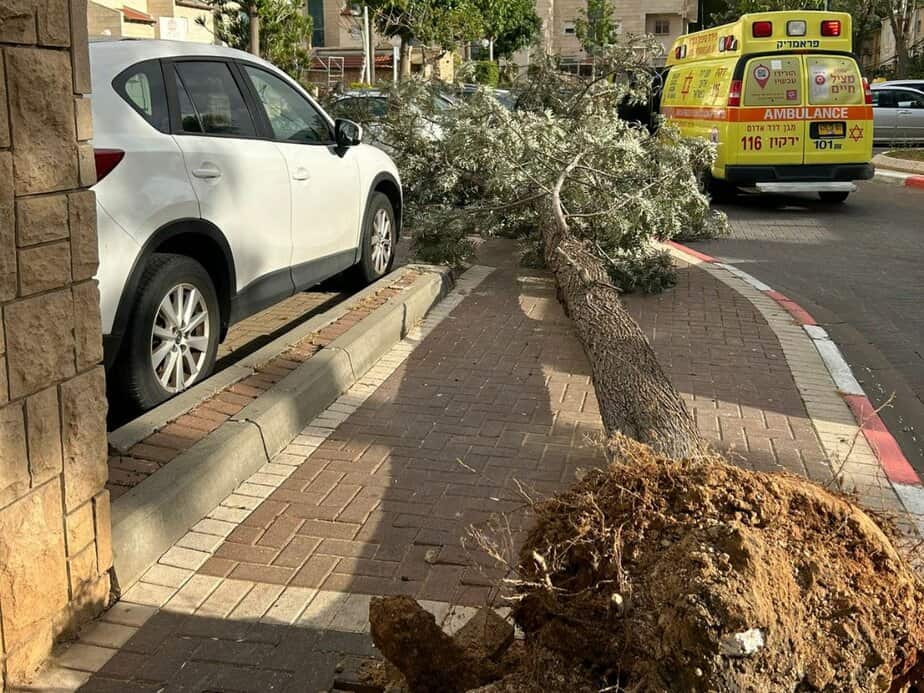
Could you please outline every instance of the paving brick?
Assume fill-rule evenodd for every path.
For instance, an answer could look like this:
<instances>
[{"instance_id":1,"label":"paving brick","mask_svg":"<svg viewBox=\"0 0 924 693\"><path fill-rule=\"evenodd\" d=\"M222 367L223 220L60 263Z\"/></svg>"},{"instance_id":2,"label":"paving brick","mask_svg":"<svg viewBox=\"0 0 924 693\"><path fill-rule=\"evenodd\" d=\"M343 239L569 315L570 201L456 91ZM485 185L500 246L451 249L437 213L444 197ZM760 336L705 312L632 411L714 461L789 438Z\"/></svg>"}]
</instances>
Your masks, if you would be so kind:
<instances>
[{"instance_id":1,"label":"paving brick","mask_svg":"<svg viewBox=\"0 0 924 693\"><path fill-rule=\"evenodd\" d=\"M194 613L221 583L220 577L203 574L198 574L191 577L167 603L164 608L165 610L183 613Z\"/></svg>"},{"instance_id":2,"label":"paving brick","mask_svg":"<svg viewBox=\"0 0 924 693\"><path fill-rule=\"evenodd\" d=\"M330 573L334 570L339 558L334 556L326 556L316 555L309 558L295 575L290 582L291 586L313 588L319 588Z\"/></svg>"},{"instance_id":3,"label":"paving brick","mask_svg":"<svg viewBox=\"0 0 924 693\"><path fill-rule=\"evenodd\" d=\"M226 542L215 551L214 557L218 558L222 558L233 561L269 565L277 553L277 549L266 547L262 547Z\"/></svg>"},{"instance_id":4,"label":"paving brick","mask_svg":"<svg viewBox=\"0 0 924 693\"><path fill-rule=\"evenodd\" d=\"M192 570L198 569L204 562L211 557L208 553L178 546L173 546L160 558L159 563L170 566Z\"/></svg>"},{"instance_id":5,"label":"paving brick","mask_svg":"<svg viewBox=\"0 0 924 693\"><path fill-rule=\"evenodd\" d=\"M306 520L298 530L299 534L323 538L338 539L352 539L360 529L360 525L351 523L333 522L318 520Z\"/></svg>"},{"instance_id":6,"label":"paving brick","mask_svg":"<svg viewBox=\"0 0 924 693\"><path fill-rule=\"evenodd\" d=\"M238 565L236 561L228 559L216 557L210 557L199 569L199 574L218 577L227 577L233 569Z\"/></svg>"},{"instance_id":7,"label":"paving brick","mask_svg":"<svg viewBox=\"0 0 924 693\"><path fill-rule=\"evenodd\" d=\"M277 566L295 568L300 567L314 552L320 544L322 540L316 537L308 537L296 535L291 540L276 557L273 561L273 565Z\"/></svg>"}]
</instances>

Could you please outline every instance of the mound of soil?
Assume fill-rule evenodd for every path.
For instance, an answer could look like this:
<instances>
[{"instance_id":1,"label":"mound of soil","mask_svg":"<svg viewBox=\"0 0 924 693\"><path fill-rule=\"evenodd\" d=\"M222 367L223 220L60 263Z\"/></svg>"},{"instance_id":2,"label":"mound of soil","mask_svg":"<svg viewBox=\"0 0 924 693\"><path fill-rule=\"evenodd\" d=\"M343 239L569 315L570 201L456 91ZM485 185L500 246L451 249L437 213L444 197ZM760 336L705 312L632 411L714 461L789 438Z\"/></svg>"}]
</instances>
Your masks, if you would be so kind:
<instances>
[{"instance_id":1,"label":"mound of soil","mask_svg":"<svg viewBox=\"0 0 924 693\"><path fill-rule=\"evenodd\" d=\"M535 506L536 522L520 553L512 616L526 636L504 655L508 641L495 637L490 660L475 639L459 640L442 636L413 600L391 598L374 606L373 633L382 652L404 674L410 691L461 691L481 685L480 693L623 690L636 691L916 691L924 677L924 588L884 530L849 500L792 475L755 473L732 466L719 457L679 461L656 456L645 446L620 436L610 439L611 467L589 473L571 489Z\"/></svg>"},{"instance_id":2,"label":"mound of soil","mask_svg":"<svg viewBox=\"0 0 924 693\"><path fill-rule=\"evenodd\" d=\"M617 685L633 690L732 691L895 691L924 678L924 588L882 529L864 512L848 500L792 475L755 473L732 466L719 457L680 461L655 456L648 448L621 436L611 440L612 464L608 470L590 472L577 486L537 506L537 521L520 553L520 580L514 617L526 634L527 648L553 652L602 686Z\"/></svg>"}]
</instances>

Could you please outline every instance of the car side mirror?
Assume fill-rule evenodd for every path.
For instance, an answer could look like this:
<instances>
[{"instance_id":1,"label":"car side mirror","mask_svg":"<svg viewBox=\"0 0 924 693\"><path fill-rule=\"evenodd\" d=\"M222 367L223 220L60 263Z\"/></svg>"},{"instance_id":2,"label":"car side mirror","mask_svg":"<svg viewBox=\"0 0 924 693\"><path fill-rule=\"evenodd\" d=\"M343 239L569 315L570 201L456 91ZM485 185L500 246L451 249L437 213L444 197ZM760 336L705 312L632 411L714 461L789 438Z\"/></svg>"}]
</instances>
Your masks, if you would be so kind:
<instances>
[{"instance_id":1,"label":"car side mirror","mask_svg":"<svg viewBox=\"0 0 924 693\"><path fill-rule=\"evenodd\" d=\"M363 132L362 126L350 120L339 118L335 122L335 139L338 146L344 148L358 145L362 142Z\"/></svg>"}]
</instances>

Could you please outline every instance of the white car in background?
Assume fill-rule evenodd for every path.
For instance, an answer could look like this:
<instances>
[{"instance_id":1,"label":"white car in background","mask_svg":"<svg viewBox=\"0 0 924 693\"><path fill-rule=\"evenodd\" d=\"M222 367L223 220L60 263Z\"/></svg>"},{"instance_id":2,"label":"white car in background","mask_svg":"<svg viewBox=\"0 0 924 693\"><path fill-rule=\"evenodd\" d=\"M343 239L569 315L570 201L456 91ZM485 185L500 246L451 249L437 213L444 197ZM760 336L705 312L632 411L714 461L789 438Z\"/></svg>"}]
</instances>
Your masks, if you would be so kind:
<instances>
[{"instance_id":1,"label":"white car in background","mask_svg":"<svg viewBox=\"0 0 924 693\"><path fill-rule=\"evenodd\" d=\"M217 46L161 41L121 41L90 44L94 140L98 180L96 186L100 263L98 272L106 362L112 389L131 406L146 410L206 377L214 366L218 345L233 323L347 269L368 284L390 271L400 228L402 196L398 172L386 153L362 143L362 129L352 121L331 119L299 85L272 65L249 54Z\"/></svg>"},{"instance_id":2,"label":"white car in background","mask_svg":"<svg viewBox=\"0 0 924 693\"><path fill-rule=\"evenodd\" d=\"M351 90L337 96L335 100L329 107L335 115L356 119L364 123L371 142L388 152L390 147L382 141L381 127L377 121L383 120L388 112L388 93L375 89L365 90ZM420 114L419 131L427 138L435 141L443 138L443 129L438 124ZM458 106L458 102L446 93L434 92L431 100L433 112L437 113L450 110Z\"/></svg>"}]
</instances>

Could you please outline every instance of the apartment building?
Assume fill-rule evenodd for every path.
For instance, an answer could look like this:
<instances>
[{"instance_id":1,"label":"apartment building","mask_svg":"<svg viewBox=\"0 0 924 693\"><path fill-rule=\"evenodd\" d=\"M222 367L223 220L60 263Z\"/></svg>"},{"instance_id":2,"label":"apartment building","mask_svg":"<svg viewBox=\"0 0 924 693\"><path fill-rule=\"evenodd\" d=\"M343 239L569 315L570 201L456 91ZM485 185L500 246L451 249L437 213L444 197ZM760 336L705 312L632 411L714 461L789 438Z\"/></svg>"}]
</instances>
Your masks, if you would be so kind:
<instances>
[{"instance_id":1,"label":"apartment building","mask_svg":"<svg viewBox=\"0 0 924 693\"><path fill-rule=\"evenodd\" d=\"M675 39L686 32L689 24L697 21L698 1L692 0L611 0L621 31L636 34L647 33L658 37L664 46L666 53ZM587 9L587 0L536 0L537 13L544 24L540 42L545 51L579 63L588 59L581 46L576 34L576 21Z\"/></svg>"},{"instance_id":2,"label":"apartment building","mask_svg":"<svg viewBox=\"0 0 924 693\"><path fill-rule=\"evenodd\" d=\"M91 40L130 38L165 39L209 43L215 43L213 15L209 6L197 0L87 0L88 33ZM198 21L199 17L204 22L204 26Z\"/></svg>"},{"instance_id":3,"label":"apartment building","mask_svg":"<svg viewBox=\"0 0 924 693\"><path fill-rule=\"evenodd\" d=\"M313 22L311 42L315 57L311 77L312 81L348 84L362 80L369 82L368 77L362 74L363 54L363 20L362 3L349 0L307 0L307 8ZM418 47L412 51L412 69L425 75L451 81L454 64L451 55L444 55L436 60L425 60L422 49ZM375 58L374 62L375 80L380 81L391 79L394 67L392 40L372 31L372 42Z\"/></svg>"}]
</instances>

